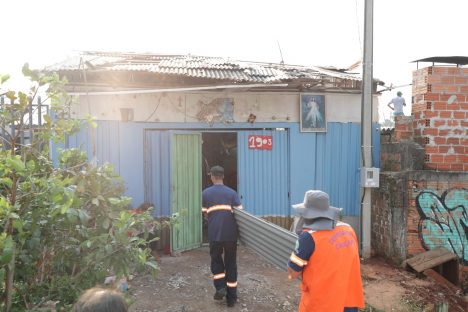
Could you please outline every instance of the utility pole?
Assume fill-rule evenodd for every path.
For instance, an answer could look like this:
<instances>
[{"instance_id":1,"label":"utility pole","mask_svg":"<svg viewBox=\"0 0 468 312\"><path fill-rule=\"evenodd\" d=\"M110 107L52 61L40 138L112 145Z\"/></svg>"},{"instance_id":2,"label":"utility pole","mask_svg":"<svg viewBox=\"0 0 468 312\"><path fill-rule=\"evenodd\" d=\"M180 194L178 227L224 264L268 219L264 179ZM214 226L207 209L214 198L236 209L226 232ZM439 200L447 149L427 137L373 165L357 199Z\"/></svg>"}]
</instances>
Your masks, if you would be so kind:
<instances>
[{"instance_id":1,"label":"utility pole","mask_svg":"<svg viewBox=\"0 0 468 312\"><path fill-rule=\"evenodd\" d=\"M372 160L372 107L373 85L373 0L365 0L364 27L364 44L362 89L361 110L361 176L367 168L373 167ZM362 184L361 178L361 196L362 200L361 207L361 223L360 227L361 233L361 257L365 258L369 258L371 254L371 190Z\"/></svg>"}]
</instances>

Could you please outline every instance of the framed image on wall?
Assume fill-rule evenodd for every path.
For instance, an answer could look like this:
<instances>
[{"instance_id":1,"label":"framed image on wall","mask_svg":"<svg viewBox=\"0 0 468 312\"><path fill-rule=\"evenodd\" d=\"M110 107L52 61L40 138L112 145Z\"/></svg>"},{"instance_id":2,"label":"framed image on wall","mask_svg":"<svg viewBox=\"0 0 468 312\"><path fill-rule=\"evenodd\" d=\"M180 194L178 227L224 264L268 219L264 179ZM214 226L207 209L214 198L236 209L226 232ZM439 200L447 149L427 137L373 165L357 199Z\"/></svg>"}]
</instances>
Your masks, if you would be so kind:
<instances>
[{"instance_id":1,"label":"framed image on wall","mask_svg":"<svg viewBox=\"0 0 468 312\"><path fill-rule=\"evenodd\" d=\"M304 94L300 94L300 132L326 132L326 116L325 97L324 95Z\"/></svg>"}]
</instances>

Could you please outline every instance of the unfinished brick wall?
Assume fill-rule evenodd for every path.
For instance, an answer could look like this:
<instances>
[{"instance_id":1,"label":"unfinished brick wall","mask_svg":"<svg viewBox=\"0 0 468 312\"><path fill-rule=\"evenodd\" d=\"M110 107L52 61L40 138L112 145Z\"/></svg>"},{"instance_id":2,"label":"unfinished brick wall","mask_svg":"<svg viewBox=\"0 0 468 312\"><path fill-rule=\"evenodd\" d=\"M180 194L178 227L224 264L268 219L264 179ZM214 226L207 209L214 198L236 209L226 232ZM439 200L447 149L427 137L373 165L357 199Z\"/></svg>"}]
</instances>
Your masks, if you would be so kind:
<instances>
[{"instance_id":1,"label":"unfinished brick wall","mask_svg":"<svg viewBox=\"0 0 468 312\"><path fill-rule=\"evenodd\" d=\"M381 181L380 188L372 191L372 248L374 253L385 256L397 263L425 251L439 247L443 247L455 253L466 271L468 267L468 237L464 229L468 223L468 172L438 172L431 170L417 170L415 171L391 172L382 172L380 177Z\"/></svg>"},{"instance_id":2,"label":"unfinished brick wall","mask_svg":"<svg viewBox=\"0 0 468 312\"><path fill-rule=\"evenodd\" d=\"M468 283L468 236L465 229L468 224L468 172L439 172L431 170L418 170L419 171L384 172L380 174L381 183L379 188L372 191L372 249L374 254L384 256L396 264L400 264L404 261L425 251L443 247L457 255L460 265L460 279L466 290Z\"/></svg>"},{"instance_id":3,"label":"unfinished brick wall","mask_svg":"<svg viewBox=\"0 0 468 312\"><path fill-rule=\"evenodd\" d=\"M414 136L415 141L424 146L426 154L425 159L425 168L443 171L468 171L468 68L434 66L413 71L413 98L412 109Z\"/></svg>"},{"instance_id":4,"label":"unfinished brick wall","mask_svg":"<svg viewBox=\"0 0 468 312\"><path fill-rule=\"evenodd\" d=\"M395 116L395 129L394 134L395 138L395 142L399 142L407 140L411 140L411 142L414 138L414 131L413 127L414 119L412 116Z\"/></svg>"},{"instance_id":5,"label":"unfinished brick wall","mask_svg":"<svg viewBox=\"0 0 468 312\"><path fill-rule=\"evenodd\" d=\"M372 250L373 254L383 256L395 263L399 264L406 259L407 249L406 239L407 231L406 229L407 219L407 174L399 172L385 172L380 175L380 188L372 190L371 238Z\"/></svg>"},{"instance_id":6,"label":"unfinished brick wall","mask_svg":"<svg viewBox=\"0 0 468 312\"><path fill-rule=\"evenodd\" d=\"M464 228L468 223L468 174L464 173L446 173L444 174L428 171L410 174L407 181L408 191L408 212L406 220L407 224L406 243L406 250L407 258L416 255L424 251L439 247L443 247L455 253L459 258L460 262L466 266L468 265L468 238Z\"/></svg>"},{"instance_id":7,"label":"unfinished brick wall","mask_svg":"<svg viewBox=\"0 0 468 312\"><path fill-rule=\"evenodd\" d=\"M418 144L410 140L398 142L384 143L381 144L381 172L396 172L412 170L422 170L424 165L424 149Z\"/></svg>"}]
</instances>

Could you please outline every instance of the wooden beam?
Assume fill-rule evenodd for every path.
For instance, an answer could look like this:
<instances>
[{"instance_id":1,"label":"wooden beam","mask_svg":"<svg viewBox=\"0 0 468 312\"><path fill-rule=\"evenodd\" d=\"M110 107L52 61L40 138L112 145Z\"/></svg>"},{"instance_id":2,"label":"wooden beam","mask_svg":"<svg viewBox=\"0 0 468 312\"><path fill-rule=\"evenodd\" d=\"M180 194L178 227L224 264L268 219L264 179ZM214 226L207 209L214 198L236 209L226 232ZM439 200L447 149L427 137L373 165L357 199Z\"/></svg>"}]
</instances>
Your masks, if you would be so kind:
<instances>
[{"instance_id":1,"label":"wooden beam","mask_svg":"<svg viewBox=\"0 0 468 312\"><path fill-rule=\"evenodd\" d=\"M420 273L428 269L434 268L439 265L458 258L455 254L442 247L440 247L420 254L410 259L406 260L406 263L416 271Z\"/></svg>"},{"instance_id":2,"label":"wooden beam","mask_svg":"<svg viewBox=\"0 0 468 312\"><path fill-rule=\"evenodd\" d=\"M449 288L455 292L456 293L461 290L459 288L444 277L432 269L428 269L423 272L423 274L426 276L430 278L437 283L445 286Z\"/></svg>"}]
</instances>

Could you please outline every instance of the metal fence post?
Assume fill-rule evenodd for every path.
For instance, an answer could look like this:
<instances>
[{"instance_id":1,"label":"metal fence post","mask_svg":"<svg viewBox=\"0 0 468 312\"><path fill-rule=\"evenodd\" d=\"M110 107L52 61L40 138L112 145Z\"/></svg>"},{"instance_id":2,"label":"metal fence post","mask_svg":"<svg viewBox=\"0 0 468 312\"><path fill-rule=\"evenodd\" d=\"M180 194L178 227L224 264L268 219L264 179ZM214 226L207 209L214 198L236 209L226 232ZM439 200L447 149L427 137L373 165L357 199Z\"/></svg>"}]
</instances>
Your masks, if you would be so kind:
<instances>
[{"instance_id":1,"label":"metal fence post","mask_svg":"<svg viewBox=\"0 0 468 312\"><path fill-rule=\"evenodd\" d=\"M12 122L10 126L11 135L15 142L12 143L15 145L16 145L16 140L15 138L16 134L15 123L13 117L13 110L10 110L10 115L12 119ZM12 100L10 100L10 105L14 105L14 101Z\"/></svg>"},{"instance_id":2,"label":"metal fence post","mask_svg":"<svg viewBox=\"0 0 468 312\"><path fill-rule=\"evenodd\" d=\"M29 102L29 142L32 147L33 141L33 99L31 98Z\"/></svg>"},{"instance_id":3,"label":"metal fence post","mask_svg":"<svg viewBox=\"0 0 468 312\"><path fill-rule=\"evenodd\" d=\"M42 103L41 96L38 96L38 125L39 127L42 126Z\"/></svg>"}]
</instances>

